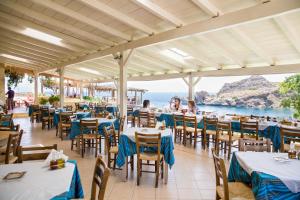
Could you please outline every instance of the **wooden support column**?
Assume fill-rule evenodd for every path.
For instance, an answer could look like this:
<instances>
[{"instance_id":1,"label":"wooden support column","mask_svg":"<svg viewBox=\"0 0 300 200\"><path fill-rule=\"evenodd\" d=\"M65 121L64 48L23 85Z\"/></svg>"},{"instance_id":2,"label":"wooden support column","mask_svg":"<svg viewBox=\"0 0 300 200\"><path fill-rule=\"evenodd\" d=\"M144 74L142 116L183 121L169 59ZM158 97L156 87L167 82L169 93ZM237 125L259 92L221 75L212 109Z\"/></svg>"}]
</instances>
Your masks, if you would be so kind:
<instances>
[{"instance_id":1,"label":"wooden support column","mask_svg":"<svg viewBox=\"0 0 300 200\"><path fill-rule=\"evenodd\" d=\"M6 104L5 91L5 65L2 63L0 63L0 105L2 105Z\"/></svg>"},{"instance_id":2,"label":"wooden support column","mask_svg":"<svg viewBox=\"0 0 300 200\"><path fill-rule=\"evenodd\" d=\"M80 100L84 99L83 98L83 81L80 81Z\"/></svg>"},{"instance_id":3,"label":"wooden support column","mask_svg":"<svg viewBox=\"0 0 300 200\"><path fill-rule=\"evenodd\" d=\"M117 100L117 104L120 105L120 95L119 80L117 79L115 79L114 82L113 82L117 90L116 91Z\"/></svg>"},{"instance_id":4,"label":"wooden support column","mask_svg":"<svg viewBox=\"0 0 300 200\"><path fill-rule=\"evenodd\" d=\"M130 61L130 58L132 58L132 56L134 49L132 49L129 51L121 52L119 56L117 57L120 70L119 76L119 82L120 100L120 115L123 116L127 116L127 67ZM127 125L125 122L125 126Z\"/></svg>"},{"instance_id":5,"label":"wooden support column","mask_svg":"<svg viewBox=\"0 0 300 200\"><path fill-rule=\"evenodd\" d=\"M198 77L195 81L194 78L191 73L190 73L187 78L183 78L184 82L187 84L188 88L188 100L194 100L194 89L196 85L201 79L201 77Z\"/></svg>"},{"instance_id":6,"label":"wooden support column","mask_svg":"<svg viewBox=\"0 0 300 200\"><path fill-rule=\"evenodd\" d=\"M38 98L38 80L39 74L36 72L34 72L34 103L37 104L39 103Z\"/></svg>"},{"instance_id":7,"label":"wooden support column","mask_svg":"<svg viewBox=\"0 0 300 200\"><path fill-rule=\"evenodd\" d=\"M58 69L59 75L59 85L60 101L60 107L63 107L64 105L64 67L62 67Z\"/></svg>"},{"instance_id":8,"label":"wooden support column","mask_svg":"<svg viewBox=\"0 0 300 200\"><path fill-rule=\"evenodd\" d=\"M137 95L137 91L135 89L135 103L137 106L138 102Z\"/></svg>"}]
</instances>

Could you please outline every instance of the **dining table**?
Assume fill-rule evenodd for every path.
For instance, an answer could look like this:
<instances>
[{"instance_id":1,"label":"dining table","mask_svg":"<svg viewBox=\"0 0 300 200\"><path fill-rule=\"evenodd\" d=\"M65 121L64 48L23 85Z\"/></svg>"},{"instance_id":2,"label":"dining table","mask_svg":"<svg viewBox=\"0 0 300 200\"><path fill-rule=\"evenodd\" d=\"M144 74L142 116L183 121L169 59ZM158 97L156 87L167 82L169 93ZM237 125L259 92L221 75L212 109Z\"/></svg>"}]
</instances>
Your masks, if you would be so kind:
<instances>
[{"instance_id":1,"label":"dining table","mask_svg":"<svg viewBox=\"0 0 300 200\"><path fill-rule=\"evenodd\" d=\"M288 153L279 153L257 152L234 152L231 162L230 167L228 174L228 182L244 182L245 184L252 185L252 190L256 199L257 200L293 200L300 199L300 160L292 159L288 159Z\"/></svg>"},{"instance_id":2,"label":"dining table","mask_svg":"<svg viewBox=\"0 0 300 200\"><path fill-rule=\"evenodd\" d=\"M172 130L168 128L161 130L157 128L146 128L130 127L125 130L120 136L118 148L118 152L116 162L117 166L121 168L125 165L126 171L125 169L126 172L128 164L126 158L134 155L137 154L136 144L135 139L135 132L143 133L146 134L161 133L161 147L160 151L164 156L164 163L165 161L164 170L164 182L167 183L168 181L168 168L170 168L174 165L175 161L175 157L173 152L174 148L174 145L172 137Z\"/></svg>"},{"instance_id":3,"label":"dining table","mask_svg":"<svg viewBox=\"0 0 300 200\"><path fill-rule=\"evenodd\" d=\"M23 163L0 165L0 199L6 200L27 200L31 199L48 200L64 200L78 198L84 198L84 194L76 161L74 160L70 160L65 163L64 168L54 170L50 170L48 165L43 161L28 161ZM26 172L21 178L13 179L9 180L3 179L7 174L14 172Z\"/></svg>"},{"instance_id":4,"label":"dining table","mask_svg":"<svg viewBox=\"0 0 300 200\"><path fill-rule=\"evenodd\" d=\"M91 112L87 112L79 111L72 114L77 117L75 118L79 120L83 118L87 118L91 117ZM54 126L58 126L59 122L59 114L63 111L58 110L56 111L55 112L53 118L53 124Z\"/></svg>"}]
</instances>

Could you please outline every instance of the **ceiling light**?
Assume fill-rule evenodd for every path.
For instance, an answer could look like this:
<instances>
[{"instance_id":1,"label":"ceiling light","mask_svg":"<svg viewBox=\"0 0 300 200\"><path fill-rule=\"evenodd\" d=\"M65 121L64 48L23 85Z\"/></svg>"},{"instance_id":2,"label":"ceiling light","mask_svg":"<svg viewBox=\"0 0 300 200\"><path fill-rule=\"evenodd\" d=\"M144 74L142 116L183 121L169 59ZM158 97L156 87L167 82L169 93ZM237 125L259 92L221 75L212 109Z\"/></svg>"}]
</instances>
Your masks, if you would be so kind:
<instances>
[{"instance_id":1,"label":"ceiling light","mask_svg":"<svg viewBox=\"0 0 300 200\"><path fill-rule=\"evenodd\" d=\"M51 35L34 29L28 28L27 28L23 30L22 33L28 36L41 40L46 42L55 44L59 45L63 44L61 43L62 39Z\"/></svg>"},{"instance_id":2,"label":"ceiling light","mask_svg":"<svg viewBox=\"0 0 300 200\"><path fill-rule=\"evenodd\" d=\"M0 54L0 56L15 60L17 60L23 62L30 63L30 61L24 58L19 57L11 55L5 54Z\"/></svg>"},{"instance_id":3,"label":"ceiling light","mask_svg":"<svg viewBox=\"0 0 300 200\"><path fill-rule=\"evenodd\" d=\"M101 73L95 70L81 67L77 69L79 69L79 70L93 74L101 75Z\"/></svg>"},{"instance_id":4,"label":"ceiling light","mask_svg":"<svg viewBox=\"0 0 300 200\"><path fill-rule=\"evenodd\" d=\"M161 55L162 54L168 57L181 63L185 63L184 58L178 54L173 51L172 51L168 49L166 50L161 51Z\"/></svg>"},{"instance_id":5,"label":"ceiling light","mask_svg":"<svg viewBox=\"0 0 300 200\"><path fill-rule=\"evenodd\" d=\"M188 57L189 55L185 52L179 49L175 48L172 48L168 50L172 51L177 54L183 57Z\"/></svg>"}]
</instances>

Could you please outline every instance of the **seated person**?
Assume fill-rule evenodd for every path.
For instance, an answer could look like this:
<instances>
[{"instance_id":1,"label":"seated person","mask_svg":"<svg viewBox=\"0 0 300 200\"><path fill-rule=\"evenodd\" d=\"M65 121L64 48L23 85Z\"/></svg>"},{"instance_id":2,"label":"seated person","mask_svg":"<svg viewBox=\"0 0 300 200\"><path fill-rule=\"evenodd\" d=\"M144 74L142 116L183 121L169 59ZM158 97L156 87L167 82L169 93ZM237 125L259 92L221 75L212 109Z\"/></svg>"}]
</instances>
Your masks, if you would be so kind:
<instances>
[{"instance_id":1,"label":"seated person","mask_svg":"<svg viewBox=\"0 0 300 200\"><path fill-rule=\"evenodd\" d=\"M150 101L148 100L144 100L143 103L143 107L138 111L143 112L150 112ZM144 118L141 118L140 125L143 126L147 126L148 122L148 120Z\"/></svg>"},{"instance_id":2,"label":"seated person","mask_svg":"<svg viewBox=\"0 0 300 200\"><path fill-rule=\"evenodd\" d=\"M194 101L193 100L189 100L188 103L188 108L187 112L191 114L196 114L198 110L196 105Z\"/></svg>"},{"instance_id":3,"label":"seated person","mask_svg":"<svg viewBox=\"0 0 300 200\"><path fill-rule=\"evenodd\" d=\"M170 108L171 112L181 112L182 108L181 106L181 102L180 98L176 97L174 98L175 100L174 104L171 104Z\"/></svg>"}]
</instances>

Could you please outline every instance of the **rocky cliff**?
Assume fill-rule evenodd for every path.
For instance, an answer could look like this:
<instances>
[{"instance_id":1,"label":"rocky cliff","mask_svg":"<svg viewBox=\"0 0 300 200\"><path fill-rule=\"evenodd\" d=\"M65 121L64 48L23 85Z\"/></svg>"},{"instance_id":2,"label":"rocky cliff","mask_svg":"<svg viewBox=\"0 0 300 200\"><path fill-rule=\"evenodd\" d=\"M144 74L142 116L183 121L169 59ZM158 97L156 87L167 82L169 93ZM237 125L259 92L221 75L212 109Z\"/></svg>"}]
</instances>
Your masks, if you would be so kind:
<instances>
[{"instance_id":1,"label":"rocky cliff","mask_svg":"<svg viewBox=\"0 0 300 200\"><path fill-rule=\"evenodd\" d=\"M283 96L279 92L279 84L270 82L261 76L250 76L252 77L243 80L231 83L226 83L216 95L210 95L204 91L196 92L195 98L197 103L209 105L214 105L237 106L253 107L262 108L276 108L280 107L280 102Z\"/></svg>"}]
</instances>

